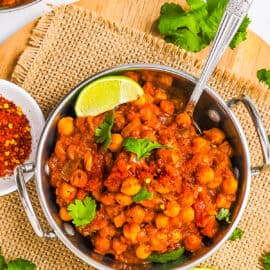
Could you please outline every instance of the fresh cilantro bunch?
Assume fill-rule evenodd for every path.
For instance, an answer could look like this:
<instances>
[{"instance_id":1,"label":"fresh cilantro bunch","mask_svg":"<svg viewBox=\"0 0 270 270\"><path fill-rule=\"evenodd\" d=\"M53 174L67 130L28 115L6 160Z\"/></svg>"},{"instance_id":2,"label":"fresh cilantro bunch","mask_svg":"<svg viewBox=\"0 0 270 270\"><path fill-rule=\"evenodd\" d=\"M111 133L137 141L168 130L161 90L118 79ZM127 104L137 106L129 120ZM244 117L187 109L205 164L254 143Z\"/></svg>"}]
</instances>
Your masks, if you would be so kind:
<instances>
[{"instance_id":1,"label":"fresh cilantro bunch","mask_svg":"<svg viewBox=\"0 0 270 270\"><path fill-rule=\"evenodd\" d=\"M264 266L264 270L270 270L270 252L269 252L265 254L264 255L262 259Z\"/></svg>"},{"instance_id":2,"label":"fresh cilantro bunch","mask_svg":"<svg viewBox=\"0 0 270 270\"><path fill-rule=\"evenodd\" d=\"M197 52L208 46L215 36L220 22L228 2L228 0L187 0L187 4L191 7L186 12L180 5L173 3L165 3L161 8L158 24L159 32L164 36L166 41L174 44L188 51ZM247 34L246 30L251 20L246 16L230 45L232 49L247 38Z\"/></svg>"},{"instance_id":3,"label":"fresh cilantro bunch","mask_svg":"<svg viewBox=\"0 0 270 270\"><path fill-rule=\"evenodd\" d=\"M260 81L265 83L268 87L269 89L270 87L270 70L262 69L260 70L258 70L257 73L257 77L259 80Z\"/></svg>"},{"instance_id":4,"label":"fresh cilantro bunch","mask_svg":"<svg viewBox=\"0 0 270 270\"><path fill-rule=\"evenodd\" d=\"M21 258L19 258L12 260L7 263L6 262L4 256L2 255L1 248L0 250L0 270L34 270L36 269L36 265L29 261Z\"/></svg>"}]
</instances>

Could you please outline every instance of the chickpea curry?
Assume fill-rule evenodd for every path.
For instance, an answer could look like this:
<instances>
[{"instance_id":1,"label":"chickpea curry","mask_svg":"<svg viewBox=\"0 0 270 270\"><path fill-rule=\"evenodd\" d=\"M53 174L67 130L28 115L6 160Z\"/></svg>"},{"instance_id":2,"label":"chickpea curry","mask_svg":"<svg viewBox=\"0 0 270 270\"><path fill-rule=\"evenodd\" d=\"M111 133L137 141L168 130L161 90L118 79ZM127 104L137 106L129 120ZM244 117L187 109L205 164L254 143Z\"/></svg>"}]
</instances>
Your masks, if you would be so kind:
<instances>
[{"instance_id":1,"label":"chickpea curry","mask_svg":"<svg viewBox=\"0 0 270 270\"><path fill-rule=\"evenodd\" d=\"M203 131L203 135L197 134L190 117L183 110L184 102L175 96L170 89L173 79L165 74L157 76L149 72L131 72L124 73L142 86L145 94L135 101L118 106L112 111L95 116L77 117L65 116L58 121L58 136L54 150L49 159L50 175L50 184L55 188L57 204L59 205L59 217L65 222L73 221L78 232L91 241L95 251L100 254L112 254L116 260L129 263L136 263L146 260L151 260L152 256L166 254L182 249L193 253L199 251L204 245L203 239L216 237L221 227L218 216L221 211L229 213L232 204L236 199L238 182L233 173L230 159L233 151L222 130L215 128Z\"/></svg>"}]
</instances>

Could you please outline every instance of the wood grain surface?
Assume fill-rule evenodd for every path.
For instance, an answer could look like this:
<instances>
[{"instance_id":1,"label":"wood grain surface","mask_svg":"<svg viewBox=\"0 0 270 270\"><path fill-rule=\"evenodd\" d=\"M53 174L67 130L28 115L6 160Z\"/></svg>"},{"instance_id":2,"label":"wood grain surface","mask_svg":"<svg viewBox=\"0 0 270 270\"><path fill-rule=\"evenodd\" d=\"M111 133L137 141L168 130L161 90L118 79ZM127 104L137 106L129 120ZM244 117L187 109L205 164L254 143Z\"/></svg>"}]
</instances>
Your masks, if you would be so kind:
<instances>
[{"instance_id":1,"label":"wood grain surface","mask_svg":"<svg viewBox=\"0 0 270 270\"><path fill-rule=\"evenodd\" d=\"M147 33L151 32L154 36L158 34L155 28L156 22L159 15L160 8L163 3L168 2L168 0L110 0L82 0L75 3L75 4L89 9L106 18L112 21L147 32ZM241 44L234 50L228 49L222 59L219 65L220 67L229 69L233 72L240 76L255 82L257 81L256 74L257 70L263 68L270 68L270 45L265 42L253 32L249 31L247 40ZM9 78L18 58L26 46L32 30L36 23L36 20L23 28L12 36L2 44L0 46L0 78L9 79ZM205 48L201 53L196 53L196 57L201 60L204 61L207 55L209 48ZM184 0L173 1L179 3L184 3Z\"/></svg>"}]
</instances>

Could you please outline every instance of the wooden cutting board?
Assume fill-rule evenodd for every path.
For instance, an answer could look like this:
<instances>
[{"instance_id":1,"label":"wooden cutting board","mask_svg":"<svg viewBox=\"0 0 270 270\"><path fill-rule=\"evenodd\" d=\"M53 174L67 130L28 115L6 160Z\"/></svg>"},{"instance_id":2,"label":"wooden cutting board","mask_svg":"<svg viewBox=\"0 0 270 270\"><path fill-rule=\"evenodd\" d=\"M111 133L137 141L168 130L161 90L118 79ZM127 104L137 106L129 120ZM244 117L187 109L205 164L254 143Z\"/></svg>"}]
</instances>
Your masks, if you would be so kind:
<instances>
[{"instance_id":1,"label":"wooden cutting board","mask_svg":"<svg viewBox=\"0 0 270 270\"><path fill-rule=\"evenodd\" d=\"M157 19L159 15L161 5L169 0L135 0L82 0L75 3L75 4L89 9L96 12L103 17L115 22L147 32L157 35L155 28ZM228 49L218 66L229 69L238 75L255 82L257 82L256 73L258 69L265 68L270 68L270 46L253 32L249 31L247 40L244 42L234 50ZM0 78L9 79L13 69L16 64L18 58L25 48L32 30L36 23L36 20L23 28L12 36L2 44L0 46ZM207 48L196 55L200 60L204 61L208 52L209 48ZM173 2L181 3L186 2L183 0Z\"/></svg>"}]
</instances>

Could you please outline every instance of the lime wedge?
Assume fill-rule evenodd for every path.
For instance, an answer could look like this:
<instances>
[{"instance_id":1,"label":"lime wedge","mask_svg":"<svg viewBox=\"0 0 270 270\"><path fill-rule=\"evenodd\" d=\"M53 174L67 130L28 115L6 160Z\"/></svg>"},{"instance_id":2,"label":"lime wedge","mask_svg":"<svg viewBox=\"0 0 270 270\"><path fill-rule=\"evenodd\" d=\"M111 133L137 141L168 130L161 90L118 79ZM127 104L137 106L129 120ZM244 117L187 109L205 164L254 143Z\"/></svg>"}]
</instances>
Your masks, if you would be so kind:
<instances>
[{"instance_id":1,"label":"lime wedge","mask_svg":"<svg viewBox=\"0 0 270 270\"><path fill-rule=\"evenodd\" d=\"M144 94L143 90L139 84L133 80L127 77L123 76L108 76L99 79L85 86L81 91L79 95L76 100L74 109L77 116L95 116L104 112L111 110L116 106L125 103L136 100L140 96Z\"/></svg>"}]
</instances>

